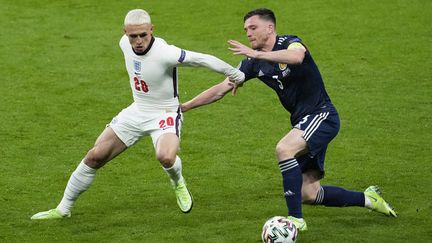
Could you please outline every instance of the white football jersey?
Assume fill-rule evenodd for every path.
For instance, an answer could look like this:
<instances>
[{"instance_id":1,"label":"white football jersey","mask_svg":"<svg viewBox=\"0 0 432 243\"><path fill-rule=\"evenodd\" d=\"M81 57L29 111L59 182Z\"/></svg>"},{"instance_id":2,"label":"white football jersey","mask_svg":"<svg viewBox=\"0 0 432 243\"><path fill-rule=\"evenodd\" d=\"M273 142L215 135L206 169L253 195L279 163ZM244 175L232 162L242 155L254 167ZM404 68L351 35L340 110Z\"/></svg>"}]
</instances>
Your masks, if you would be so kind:
<instances>
[{"instance_id":1,"label":"white football jersey","mask_svg":"<svg viewBox=\"0 0 432 243\"><path fill-rule=\"evenodd\" d=\"M129 77L134 101L139 109L148 110L158 110L162 109L176 111L179 105L178 94L177 73L176 66L185 59L186 51L172 45L168 45L163 39L155 37L153 42L150 45L147 53L140 55L135 54L129 42L128 38L125 34L120 41L120 46L124 54L126 67Z\"/></svg>"},{"instance_id":2,"label":"white football jersey","mask_svg":"<svg viewBox=\"0 0 432 243\"><path fill-rule=\"evenodd\" d=\"M195 52L181 49L173 45L169 45L161 38L154 37L148 48L144 54L140 55L135 54L130 44L127 36L124 34L120 41L120 46L124 54L126 67L129 77L134 101L140 110L159 110L176 111L179 105L178 94L177 66L205 67L213 71L226 75L231 79L240 82L244 80L244 74L218 58L211 55Z\"/></svg>"}]
</instances>

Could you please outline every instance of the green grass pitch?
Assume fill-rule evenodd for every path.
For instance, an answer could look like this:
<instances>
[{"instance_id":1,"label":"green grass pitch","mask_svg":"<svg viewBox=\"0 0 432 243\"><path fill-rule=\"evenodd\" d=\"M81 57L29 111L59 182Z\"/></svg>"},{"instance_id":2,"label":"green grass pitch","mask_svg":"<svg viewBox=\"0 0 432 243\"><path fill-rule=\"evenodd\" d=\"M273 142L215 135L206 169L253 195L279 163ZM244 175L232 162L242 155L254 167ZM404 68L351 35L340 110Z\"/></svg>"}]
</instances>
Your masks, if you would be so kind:
<instances>
[{"instance_id":1,"label":"green grass pitch","mask_svg":"<svg viewBox=\"0 0 432 243\"><path fill-rule=\"evenodd\" d=\"M290 129L289 114L284 111L273 92L257 80L251 81L234 97L229 96L215 104L185 113L180 155L184 165L184 173L195 200L194 210L186 216L179 211L167 177L156 161L150 139L146 138L100 170L92 187L77 200L70 219L51 222L31 222L29 217L39 211L55 207L61 198L69 176L103 129L106 123L132 100L122 54L118 46L124 16L129 9L146 8L152 17L156 35L182 48L213 54L236 66L241 57L230 54L226 41L233 38L247 44L242 19L245 12L258 7L268 7L276 12L278 34L298 34L308 46L323 75L328 92L340 113L342 129L328 149L324 184L338 185L354 190L363 190L372 183L380 185L386 199L394 205L399 213L399 218L389 218L361 208L332 208L304 206L304 214L310 230L300 234L299 242L432 242L432 182L431 178L432 118L431 44L432 40L432 0L411 0L257 1L205 1L193 0L159 1L154 0L102 1L66 0L62 1L0 0L0 213L0 242L260 242L261 227L268 217L287 214L282 194L281 177L274 154L275 143ZM200 92L222 80L222 76L204 69L182 68L179 73L181 102L188 100Z\"/></svg>"}]
</instances>

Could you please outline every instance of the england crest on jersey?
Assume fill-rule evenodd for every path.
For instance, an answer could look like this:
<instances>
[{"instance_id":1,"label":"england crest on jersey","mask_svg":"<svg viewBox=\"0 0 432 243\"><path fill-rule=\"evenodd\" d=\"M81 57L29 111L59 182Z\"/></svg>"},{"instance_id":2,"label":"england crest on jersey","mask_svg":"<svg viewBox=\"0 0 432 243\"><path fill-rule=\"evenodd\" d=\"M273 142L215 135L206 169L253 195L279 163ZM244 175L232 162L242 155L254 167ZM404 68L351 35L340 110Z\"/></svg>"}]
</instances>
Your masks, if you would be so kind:
<instances>
[{"instance_id":1,"label":"england crest on jersey","mask_svg":"<svg viewBox=\"0 0 432 243\"><path fill-rule=\"evenodd\" d=\"M134 69L135 73L140 73L141 71L141 62L136 60L134 60Z\"/></svg>"}]
</instances>

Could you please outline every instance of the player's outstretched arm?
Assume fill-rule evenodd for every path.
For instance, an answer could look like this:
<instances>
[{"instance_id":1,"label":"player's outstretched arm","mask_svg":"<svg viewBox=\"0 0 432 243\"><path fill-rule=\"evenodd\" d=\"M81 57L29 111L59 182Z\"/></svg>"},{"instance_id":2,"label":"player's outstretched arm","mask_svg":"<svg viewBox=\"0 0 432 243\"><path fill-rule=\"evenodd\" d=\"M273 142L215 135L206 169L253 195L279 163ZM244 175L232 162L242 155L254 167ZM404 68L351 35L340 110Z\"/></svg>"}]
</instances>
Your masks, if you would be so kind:
<instances>
[{"instance_id":1,"label":"player's outstretched arm","mask_svg":"<svg viewBox=\"0 0 432 243\"><path fill-rule=\"evenodd\" d=\"M237 84L241 84L244 81L245 77L244 73L237 69L233 67L229 64L214 56L207 54L200 53L191 51L186 51L186 56L184 62L183 60L183 65L188 66L199 66L208 68L216 72L221 73Z\"/></svg>"},{"instance_id":2,"label":"player's outstretched arm","mask_svg":"<svg viewBox=\"0 0 432 243\"><path fill-rule=\"evenodd\" d=\"M250 58L259 59L280 63L284 63L288 64L297 65L302 63L305 56L306 49L301 43L297 42L291 44L288 49L276 51L260 51L252 49L235 40L229 40L228 42L231 46L229 49L236 55L243 55Z\"/></svg>"},{"instance_id":3,"label":"player's outstretched arm","mask_svg":"<svg viewBox=\"0 0 432 243\"><path fill-rule=\"evenodd\" d=\"M184 113L185 112L191 109L195 108L215 102L223 98L229 91L233 90L235 84L229 80L229 77L222 82L216 85L215 85L204 91L192 99L182 104L181 105L181 109Z\"/></svg>"}]
</instances>

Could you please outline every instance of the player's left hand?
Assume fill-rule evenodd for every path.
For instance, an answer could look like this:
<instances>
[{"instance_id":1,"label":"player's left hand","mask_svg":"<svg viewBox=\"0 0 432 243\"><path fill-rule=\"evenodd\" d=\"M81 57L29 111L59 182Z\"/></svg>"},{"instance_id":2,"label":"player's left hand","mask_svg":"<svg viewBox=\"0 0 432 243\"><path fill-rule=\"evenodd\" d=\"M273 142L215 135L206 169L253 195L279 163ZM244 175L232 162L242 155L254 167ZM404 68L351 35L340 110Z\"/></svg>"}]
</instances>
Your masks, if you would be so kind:
<instances>
[{"instance_id":1,"label":"player's left hand","mask_svg":"<svg viewBox=\"0 0 432 243\"><path fill-rule=\"evenodd\" d=\"M256 54L257 51L254 50L239 42L235 40L229 40L228 42L232 47L228 48L236 55L244 55L251 58L255 58Z\"/></svg>"},{"instance_id":2,"label":"player's left hand","mask_svg":"<svg viewBox=\"0 0 432 243\"><path fill-rule=\"evenodd\" d=\"M231 94L234 96L236 95L237 91L238 88L243 86L243 83L236 83L231 81L227 83L231 86L232 86Z\"/></svg>"},{"instance_id":3,"label":"player's left hand","mask_svg":"<svg viewBox=\"0 0 432 243\"><path fill-rule=\"evenodd\" d=\"M236 68L233 68L229 71L228 71L227 75L230 81L236 83L236 84L240 84L244 82L245 78L245 74L243 72Z\"/></svg>"}]
</instances>

